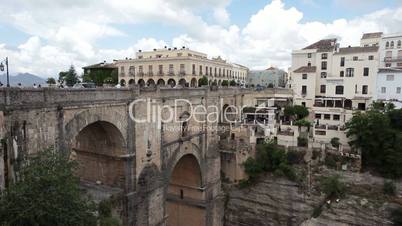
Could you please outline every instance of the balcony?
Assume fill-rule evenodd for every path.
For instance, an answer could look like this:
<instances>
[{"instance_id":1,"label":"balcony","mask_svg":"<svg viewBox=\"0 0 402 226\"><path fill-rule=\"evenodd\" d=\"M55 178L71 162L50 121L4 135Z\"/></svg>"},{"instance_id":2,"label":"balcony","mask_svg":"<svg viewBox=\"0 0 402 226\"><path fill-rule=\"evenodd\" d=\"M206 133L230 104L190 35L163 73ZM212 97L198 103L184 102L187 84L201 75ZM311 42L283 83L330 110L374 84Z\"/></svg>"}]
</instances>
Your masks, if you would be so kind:
<instances>
[{"instance_id":1,"label":"balcony","mask_svg":"<svg viewBox=\"0 0 402 226\"><path fill-rule=\"evenodd\" d=\"M402 62L402 56L397 56L399 57L386 57L384 58L384 62Z\"/></svg>"},{"instance_id":2,"label":"balcony","mask_svg":"<svg viewBox=\"0 0 402 226\"><path fill-rule=\"evenodd\" d=\"M175 76L175 73L173 71L169 71L168 74L170 76Z\"/></svg>"}]
</instances>

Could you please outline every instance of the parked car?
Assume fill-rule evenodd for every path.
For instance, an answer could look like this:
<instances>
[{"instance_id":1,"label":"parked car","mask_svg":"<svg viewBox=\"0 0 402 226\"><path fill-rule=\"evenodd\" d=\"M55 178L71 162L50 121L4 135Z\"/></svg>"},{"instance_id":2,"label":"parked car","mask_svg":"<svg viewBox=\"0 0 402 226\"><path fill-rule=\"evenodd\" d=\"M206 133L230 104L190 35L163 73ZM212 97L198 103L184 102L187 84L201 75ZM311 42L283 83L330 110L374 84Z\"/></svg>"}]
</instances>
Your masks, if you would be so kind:
<instances>
[{"instance_id":1,"label":"parked car","mask_svg":"<svg viewBox=\"0 0 402 226\"><path fill-rule=\"evenodd\" d=\"M72 87L75 88L96 88L96 87L95 83L87 82L83 82L85 83L77 83Z\"/></svg>"}]
</instances>

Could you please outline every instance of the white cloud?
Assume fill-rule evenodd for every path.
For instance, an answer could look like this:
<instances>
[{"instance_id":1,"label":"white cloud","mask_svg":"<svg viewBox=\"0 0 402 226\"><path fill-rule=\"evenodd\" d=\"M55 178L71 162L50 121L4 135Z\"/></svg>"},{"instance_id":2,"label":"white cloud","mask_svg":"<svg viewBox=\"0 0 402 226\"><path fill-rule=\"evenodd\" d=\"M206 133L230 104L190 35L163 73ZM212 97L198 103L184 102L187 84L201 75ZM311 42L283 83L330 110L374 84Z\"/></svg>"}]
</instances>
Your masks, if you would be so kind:
<instances>
[{"instance_id":1,"label":"white cloud","mask_svg":"<svg viewBox=\"0 0 402 226\"><path fill-rule=\"evenodd\" d=\"M193 1L183 0L149 0L145 2L140 0L101 1L91 0L80 1L76 0L43 0L35 1L13 0L5 0L0 6L0 11L5 11L10 13L0 15L0 22L7 23L33 36L16 49L11 49L6 45L0 43L0 56L8 55L13 59L14 69L23 72L29 72L46 76L55 75L59 71L67 68L71 63L79 67L105 60L120 59L133 56L138 49L149 50L162 47L170 43L174 46L186 46L213 56L221 56L231 61L245 65L251 68L265 68L271 65L279 66L286 69L290 63L291 50L301 48L322 38L335 36L340 37L343 45L357 45L363 32L383 31L389 33L400 31L402 20L402 8L378 10L370 14L364 15L351 20L341 19L326 23L316 21L302 22L303 13L294 7L288 7L280 0L274 0L251 17L244 28L230 23L230 16L226 8L230 0L197 0ZM161 40L151 37L145 37L134 42L134 44L122 50L98 48L93 44L101 38L122 36L126 35L123 31L116 28L115 24L134 24L148 22L161 23L179 27L184 30L183 34L179 35L171 40ZM200 12L209 11L215 19L209 24L200 16ZM305 0L305 2L315 3L315 1Z\"/></svg>"}]
</instances>

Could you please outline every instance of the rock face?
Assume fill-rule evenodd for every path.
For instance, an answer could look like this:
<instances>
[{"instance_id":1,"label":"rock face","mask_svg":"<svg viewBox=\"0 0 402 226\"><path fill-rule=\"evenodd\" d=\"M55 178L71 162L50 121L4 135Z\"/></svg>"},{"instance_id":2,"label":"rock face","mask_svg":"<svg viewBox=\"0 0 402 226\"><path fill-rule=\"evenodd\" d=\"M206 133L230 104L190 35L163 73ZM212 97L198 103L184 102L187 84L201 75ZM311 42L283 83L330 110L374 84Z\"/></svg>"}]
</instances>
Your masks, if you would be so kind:
<instances>
[{"instance_id":1,"label":"rock face","mask_svg":"<svg viewBox=\"0 0 402 226\"><path fill-rule=\"evenodd\" d=\"M315 194L309 195L301 190L297 184L284 179L279 179L271 176L267 176L258 183L248 188L240 189L236 187L229 188L227 204L225 211L225 226L257 226L280 225L301 225L305 226L326 225L330 226L337 225L393 225L389 218L389 213L392 205L386 203L380 204L370 199L362 200L365 198L349 195L338 203L335 202L330 205L325 204L319 217L315 219L311 217L315 208L319 207L324 200L324 195L319 195Z\"/></svg>"}]
</instances>

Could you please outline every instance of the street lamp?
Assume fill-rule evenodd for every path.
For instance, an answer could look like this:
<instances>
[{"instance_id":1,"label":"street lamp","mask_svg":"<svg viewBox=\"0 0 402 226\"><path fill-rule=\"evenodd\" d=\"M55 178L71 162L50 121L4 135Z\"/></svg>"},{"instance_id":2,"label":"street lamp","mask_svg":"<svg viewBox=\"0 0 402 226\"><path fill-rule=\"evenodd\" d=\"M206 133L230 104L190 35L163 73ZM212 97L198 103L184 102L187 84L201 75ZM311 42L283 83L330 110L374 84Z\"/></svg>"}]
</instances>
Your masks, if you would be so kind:
<instances>
[{"instance_id":1,"label":"street lamp","mask_svg":"<svg viewBox=\"0 0 402 226\"><path fill-rule=\"evenodd\" d=\"M8 57L6 57L5 60L4 59L2 63L1 61L0 64L0 71L4 71L4 70L6 66L7 81L7 87L10 87L9 76L9 68L8 61ZM5 63L5 67L3 63L3 62Z\"/></svg>"}]
</instances>

